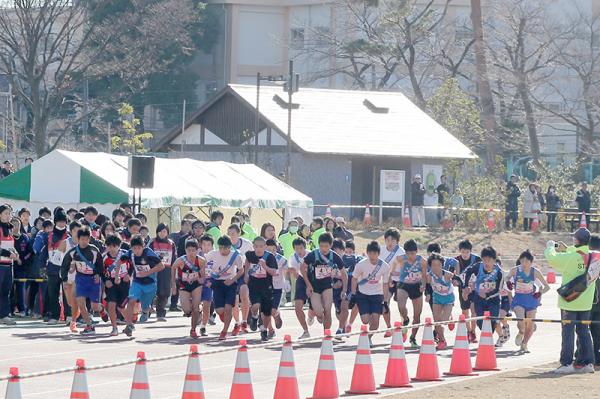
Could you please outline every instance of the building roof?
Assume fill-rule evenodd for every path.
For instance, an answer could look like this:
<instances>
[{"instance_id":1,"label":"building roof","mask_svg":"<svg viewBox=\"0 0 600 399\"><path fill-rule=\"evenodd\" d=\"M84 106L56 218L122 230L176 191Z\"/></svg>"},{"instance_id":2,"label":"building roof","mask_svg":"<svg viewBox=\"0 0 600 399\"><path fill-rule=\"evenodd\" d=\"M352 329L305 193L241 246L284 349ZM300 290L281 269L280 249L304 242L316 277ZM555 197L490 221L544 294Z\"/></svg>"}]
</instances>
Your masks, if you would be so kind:
<instances>
[{"instance_id":1,"label":"building roof","mask_svg":"<svg viewBox=\"0 0 600 399\"><path fill-rule=\"evenodd\" d=\"M381 156L394 157L464 159L477 158L472 151L402 94L398 92L360 91L302 88L292 96L295 107L292 112L292 141L304 152L326 154ZM280 86L262 86L260 94L260 111L262 118L285 137L287 133L287 94ZM256 86L231 84L206 104L186 122L187 127L215 101L226 93L232 93L253 108L256 101ZM157 150L172 141L181 131L181 127L177 127L157 144Z\"/></svg>"}]
</instances>

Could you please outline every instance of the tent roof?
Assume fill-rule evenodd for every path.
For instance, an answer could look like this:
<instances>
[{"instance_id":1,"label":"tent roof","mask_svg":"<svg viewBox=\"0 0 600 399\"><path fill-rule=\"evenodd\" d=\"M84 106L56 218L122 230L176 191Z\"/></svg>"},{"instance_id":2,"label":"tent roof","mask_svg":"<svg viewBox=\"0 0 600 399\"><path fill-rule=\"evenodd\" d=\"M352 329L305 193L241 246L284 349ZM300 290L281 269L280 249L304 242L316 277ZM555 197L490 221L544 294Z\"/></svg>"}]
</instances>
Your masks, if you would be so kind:
<instances>
[{"instance_id":1,"label":"tent roof","mask_svg":"<svg viewBox=\"0 0 600 399\"><path fill-rule=\"evenodd\" d=\"M297 207L302 208L313 207L312 199L289 186L253 164L233 164L225 162L206 162L189 159L172 159L156 158L154 189L142 189L142 208L161 208L176 205L197 206L275 208ZM7 179L0 181L0 197L31 201L40 201L60 203L84 202L89 203L116 203L127 201L131 189L127 186L128 172L128 157L105 153L87 153L56 150L32 164L29 172L24 169ZM29 198L24 198L23 193L28 190L15 190L15 183L24 184L28 175L30 180ZM75 194L72 189L75 184L78 189ZM14 195L14 191L20 191L21 195Z\"/></svg>"}]
</instances>

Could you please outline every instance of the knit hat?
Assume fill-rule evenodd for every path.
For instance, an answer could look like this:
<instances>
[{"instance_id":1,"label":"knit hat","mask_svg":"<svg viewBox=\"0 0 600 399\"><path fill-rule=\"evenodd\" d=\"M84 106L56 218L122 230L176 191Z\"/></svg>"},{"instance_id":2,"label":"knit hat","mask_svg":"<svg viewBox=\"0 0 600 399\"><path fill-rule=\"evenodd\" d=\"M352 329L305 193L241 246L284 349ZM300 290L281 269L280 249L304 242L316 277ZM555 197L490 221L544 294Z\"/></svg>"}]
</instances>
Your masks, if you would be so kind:
<instances>
[{"instance_id":1,"label":"knit hat","mask_svg":"<svg viewBox=\"0 0 600 399\"><path fill-rule=\"evenodd\" d=\"M54 222L55 224L62 221L65 222L67 222L68 221L66 213L65 214L64 209L60 209L62 210L57 210L57 211L54 216Z\"/></svg>"}]
</instances>

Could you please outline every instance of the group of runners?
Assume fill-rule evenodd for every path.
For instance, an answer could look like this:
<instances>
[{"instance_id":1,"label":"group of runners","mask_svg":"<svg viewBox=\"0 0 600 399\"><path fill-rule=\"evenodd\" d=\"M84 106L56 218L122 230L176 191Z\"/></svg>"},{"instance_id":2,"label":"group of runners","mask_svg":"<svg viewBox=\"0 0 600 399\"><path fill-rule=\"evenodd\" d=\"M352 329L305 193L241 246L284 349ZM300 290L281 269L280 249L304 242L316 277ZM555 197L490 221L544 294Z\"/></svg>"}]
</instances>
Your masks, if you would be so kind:
<instances>
[{"instance_id":1,"label":"group of runners","mask_svg":"<svg viewBox=\"0 0 600 399\"><path fill-rule=\"evenodd\" d=\"M430 305L435 321L451 322L457 293L462 314L468 317L481 316L488 310L492 316L503 317L514 311L517 317L534 318L541 296L549 287L529 251L522 252L515 267L503 271L495 249L486 246L477 257L468 239L459 243L459 256L445 257L439 244L431 242L422 255L414 239L401 243L401 232L393 227L385 231L383 244L371 241L361 257L344 227L335 239L328 227L331 219L316 217L308 227L301 218L294 218L277 237L274 225L265 223L258 234L250 225L248 216L240 212L223 228L224 215L218 211L212 212L208 224L190 216L183 219L180 232L171 234L166 224L159 223L152 238L147 231L145 214L132 215L126 203L107 219L92 206L81 210L57 208L53 211L42 209L33 226L29 225L30 210L13 211L10 205L0 205L0 324L15 324L11 315L21 316L39 311L47 323L56 324L59 318L56 308L62 291L64 316L72 333L95 334L93 312L112 325L111 336L119 335L118 325L124 325L122 333L132 337L137 325L145 322L156 312L156 321L164 321L168 305L173 311L178 303L185 316L190 317L190 337L207 336L207 329L218 316L222 324L219 340L259 329L262 341L268 341L283 324L279 309L281 303L293 302L296 318L303 331L301 338L308 338L315 320L327 330L337 323L336 336L350 332L357 317L372 330L379 330L382 317L390 337L392 324L390 307L397 306L404 326L419 325L425 301ZM515 343L525 352L535 328L532 322L519 322ZM510 338L509 324L492 321L493 327L498 334L497 347L505 344ZM22 270L25 264L41 273L44 283L24 283L31 274ZM437 349L445 349L447 345L443 325L435 325ZM477 343L475 330L480 321L468 323L468 340ZM410 330L409 343L416 348L418 327ZM37 289L45 291L36 302ZM411 301L412 315L407 309ZM308 229L310 234L298 234Z\"/></svg>"}]
</instances>

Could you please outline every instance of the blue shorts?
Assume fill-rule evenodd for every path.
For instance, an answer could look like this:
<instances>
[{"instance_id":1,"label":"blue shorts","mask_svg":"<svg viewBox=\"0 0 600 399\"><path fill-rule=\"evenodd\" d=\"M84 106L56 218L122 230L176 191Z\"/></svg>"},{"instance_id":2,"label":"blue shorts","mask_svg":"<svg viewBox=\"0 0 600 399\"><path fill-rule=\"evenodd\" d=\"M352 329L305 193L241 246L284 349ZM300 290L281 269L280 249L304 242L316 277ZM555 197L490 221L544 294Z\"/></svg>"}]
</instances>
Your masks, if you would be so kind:
<instances>
[{"instance_id":1,"label":"blue shorts","mask_svg":"<svg viewBox=\"0 0 600 399\"><path fill-rule=\"evenodd\" d=\"M346 294L348 295L351 294L352 290L352 280L353 278L351 274L349 274L348 277L348 281L347 290Z\"/></svg>"},{"instance_id":2,"label":"blue shorts","mask_svg":"<svg viewBox=\"0 0 600 399\"><path fill-rule=\"evenodd\" d=\"M373 314L383 314L383 307L384 295L366 295L361 293L357 293L356 298L356 303L358 307L360 315Z\"/></svg>"},{"instance_id":3,"label":"blue shorts","mask_svg":"<svg viewBox=\"0 0 600 399\"><path fill-rule=\"evenodd\" d=\"M206 301L211 302L213 299L213 292L212 288L208 287L205 284L202 289L201 297L201 301Z\"/></svg>"},{"instance_id":4,"label":"blue shorts","mask_svg":"<svg viewBox=\"0 0 600 399\"><path fill-rule=\"evenodd\" d=\"M518 306L523 308L528 311L536 310L539 305L539 299L534 297L533 294L515 294L513 298L512 305L511 304L512 309Z\"/></svg>"},{"instance_id":5,"label":"blue shorts","mask_svg":"<svg viewBox=\"0 0 600 399\"><path fill-rule=\"evenodd\" d=\"M277 310L279 308L283 291L282 289L273 289L272 292L272 308L273 310Z\"/></svg>"},{"instance_id":6,"label":"blue shorts","mask_svg":"<svg viewBox=\"0 0 600 399\"><path fill-rule=\"evenodd\" d=\"M294 300L300 300L305 302L309 299L306 292L307 288L306 284L303 278L299 277L298 277L296 281L296 288Z\"/></svg>"},{"instance_id":7,"label":"blue shorts","mask_svg":"<svg viewBox=\"0 0 600 399\"><path fill-rule=\"evenodd\" d=\"M76 297L81 297L89 299L93 303L99 303L101 299L102 288L102 284L94 282L94 276L90 275L83 275L78 273L75 278L76 292Z\"/></svg>"},{"instance_id":8,"label":"blue shorts","mask_svg":"<svg viewBox=\"0 0 600 399\"><path fill-rule=\"evenodd\" d=\"M157 291L157 283L152 284L144 285L138 282L133 281L129 289L129 300L139 301L141 305L143 310L150 308L155 295Z\"/></svg>"},{"instance_id":9,"label":"blue shorts","mask_svg":"<svg viewBox=\"0 0 600 399\"><path fill-rule=\"evenodd\" d=\"M510 303L509 298L508 296L502 296L501 299L501 304L500 309L503 310L508 313L510 312L511 307Z\"/></svg>"},{"instance_id":10,"label":"blue shorts","mask_svg":"<svg viewBox=\"0 0 600 399\"><path fill-rule=\"evenodd\" d=\"M237 287L238 285L234 283L229 286L225 285L224 280L215 280L212 284L213 298L215 309L223 308L227 305L234 306L236 298Z\"/></svg>"},{"instance_id":11,"label":"blue shorts","mask_svg":"<svg viewBox=\"0 0 600 399\"><path fill-rule=\"evenodd\" d=\"M341 298L342 290L341 288L339 289L333 289L333 302L335 307L336 313L336 314L340 314L341 310L341 306L342 300Z\"/></svg>"}]
</instances>

